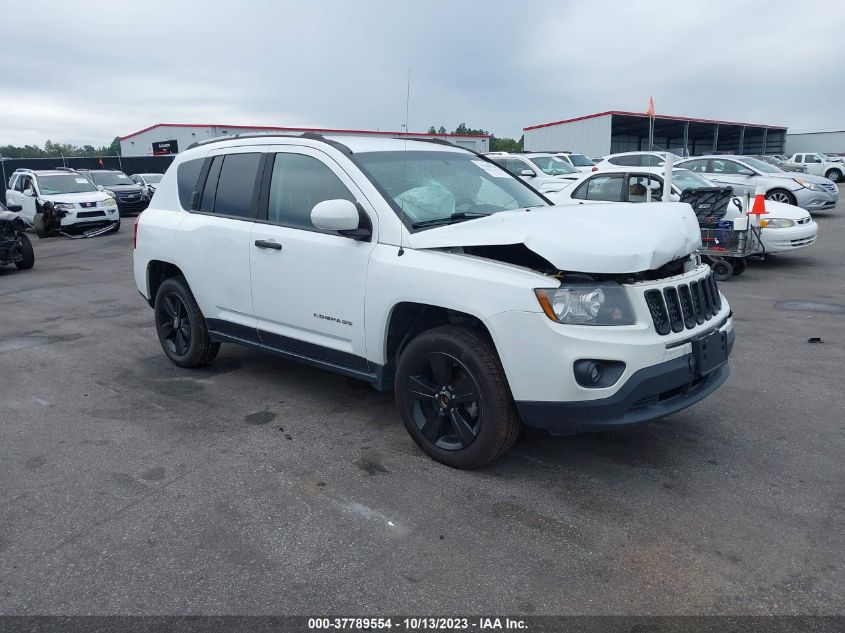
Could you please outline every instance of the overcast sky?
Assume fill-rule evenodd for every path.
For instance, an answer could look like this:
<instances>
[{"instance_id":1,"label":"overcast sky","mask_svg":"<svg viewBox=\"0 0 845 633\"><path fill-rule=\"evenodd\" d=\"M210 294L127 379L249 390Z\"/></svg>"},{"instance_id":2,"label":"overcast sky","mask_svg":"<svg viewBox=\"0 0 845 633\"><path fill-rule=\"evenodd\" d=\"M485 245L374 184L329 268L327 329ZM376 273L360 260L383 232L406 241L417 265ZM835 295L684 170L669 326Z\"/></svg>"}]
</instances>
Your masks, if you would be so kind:
<instances>
[{"instance_id":1,"label":"overcast sky","mask_svg":"<svg viewBox=\"0 0 845 633\"><path fill-rule=\"evenodd\" d=\"M644 111L651 94L658 113L790 126L794 130L845 129L845 5L840 1L571 1L436 0L252 1L26 2L0 1L4 25L0 39L0 145L53 142L106 145L114 138L159 122L300 126L398 130L404 122L407 72L411 67L410 130L425 130L431 125L483 127L499 136L519 137L524 126L612 109Z\"/></svg>"}]
</instances>

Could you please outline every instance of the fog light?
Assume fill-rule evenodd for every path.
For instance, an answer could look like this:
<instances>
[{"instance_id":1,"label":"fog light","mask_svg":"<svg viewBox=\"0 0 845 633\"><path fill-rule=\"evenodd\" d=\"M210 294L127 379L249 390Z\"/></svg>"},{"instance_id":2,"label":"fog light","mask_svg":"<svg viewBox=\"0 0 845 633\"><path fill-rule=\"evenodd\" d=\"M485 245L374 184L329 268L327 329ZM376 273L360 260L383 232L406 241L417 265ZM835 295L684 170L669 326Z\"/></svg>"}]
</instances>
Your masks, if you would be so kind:
<instances>
[{"instance_id":1,"label":"fog light","mask_svg":"<svg viewBox=\"0 0 845 633\"><path fill-rule=\"evenodd\" d=\"M611 361L587 359L575 361L573 368L575 378L577 383L583 387L592 388L609 387L616 383L624 371L625 367L625 363L620 361Z\"/></svg>"}]
</instances>

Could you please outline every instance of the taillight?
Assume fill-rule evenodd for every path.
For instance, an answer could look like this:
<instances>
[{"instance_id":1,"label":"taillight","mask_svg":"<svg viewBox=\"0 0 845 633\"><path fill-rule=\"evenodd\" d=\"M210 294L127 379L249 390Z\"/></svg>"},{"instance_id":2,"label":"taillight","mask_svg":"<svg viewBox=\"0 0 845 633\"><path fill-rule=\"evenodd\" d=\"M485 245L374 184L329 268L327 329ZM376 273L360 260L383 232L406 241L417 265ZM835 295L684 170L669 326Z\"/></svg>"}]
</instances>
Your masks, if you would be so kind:
<instances>
[{"instance_id":1,"label":"taillight","mask_svg":"<svg viewBox=\"0 0 845 633\"><path fill-rule=\"evenodd\" d=\"M133 249L134 251L137 247L137 243L138 227L140 221L141 215L142 214L139 214L136 219L134 223L133 242Z\"/></svg>"}]
</instances>

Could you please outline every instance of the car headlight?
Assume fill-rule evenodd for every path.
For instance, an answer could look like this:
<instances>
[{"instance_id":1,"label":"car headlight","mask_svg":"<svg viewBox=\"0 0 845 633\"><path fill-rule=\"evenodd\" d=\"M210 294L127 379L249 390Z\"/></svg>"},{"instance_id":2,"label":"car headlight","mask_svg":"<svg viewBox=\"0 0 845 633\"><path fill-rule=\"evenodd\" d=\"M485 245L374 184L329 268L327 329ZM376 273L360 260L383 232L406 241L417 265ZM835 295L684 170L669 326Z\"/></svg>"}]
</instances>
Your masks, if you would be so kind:
<instances>
[{"instance_id":1,"label":"car headlight","mask_svg":"<svg viewBox=\"0 0 845 633\"><path fill-rule=\"evenodd\" d=\"M768 219L762 219L760 222L760 226L763 228L787 228L795 226L796 222L790 219L776 218L772 218Z\"/></svg>"},{"instance_id":2,"label":"car headlight","mask_svg":"<svg viewBox=\"0 0 845 633\"><path fill-rule=\"evenodd\" d=\"M106 207L115 207L116 205L116 201L112 196L101 202L101 206Z\"/></svg>"},{"instance_id":3,"label":"car headlight","mask_svg":"<svg viewBox=\"0 0 845 633\"><path fill-rule=\"evenodd\" d=\"M54 206L54 210L63 211L71 211L75 209L75 205L72 203L56 203Z\"/></svg>"},{"instance_id":4,"label":"car headlight","mask_svg":"<svg viewBox=\"0 0 845 633\"><path fill-rule=\"evenodd\" d=\"M109 190L103 190L102 192L106 194L111 197L111 198L116 199L116 195L113 191Z\"/></svg>"},{"instance_id":5,"label":"car headlight","mask_svg":"<svg viewBox=\"0 0 845 633\"><path fill-rule=\"evenodd\" d=\"M617 283L587 284L572 284L563 285L555 290L547 288L535 289L536 296L545 314L554 321L567 324L598 325L630 325L635 323L635 316L624 288Z\"/></svg>"},{"instance_id":6,"label":"car headlight","mask_svg":"<svg viewBox=\"0 0 845 633\"><path fill-rule=\"evenodd\" d=\"M810 182L802 178L794 178L793 180L803 187L807 188L814 191L825 191L823 187L815 183Z\"/></svg>"}]
</instances>

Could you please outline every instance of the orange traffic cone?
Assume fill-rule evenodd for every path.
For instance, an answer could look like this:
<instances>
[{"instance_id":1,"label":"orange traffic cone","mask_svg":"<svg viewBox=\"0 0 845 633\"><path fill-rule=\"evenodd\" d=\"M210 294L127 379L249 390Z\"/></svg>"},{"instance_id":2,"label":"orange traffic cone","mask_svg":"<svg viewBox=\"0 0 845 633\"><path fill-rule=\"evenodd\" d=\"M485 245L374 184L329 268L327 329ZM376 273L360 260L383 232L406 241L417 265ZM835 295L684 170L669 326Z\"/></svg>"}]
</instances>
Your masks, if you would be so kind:
<instances>
[{"instance_id":1,"label":"orange traffic cone","mask_svg":"<svg viewBox=\"0 0 845 633\"><path fill-rule=\"evenodd\" d=\"M758 216L768 214L765 208L765 191L763 187L758 185L756 189L755 196L752 208L749 212L749 215L756 215Z\"/></svg>"}]
</instances>

